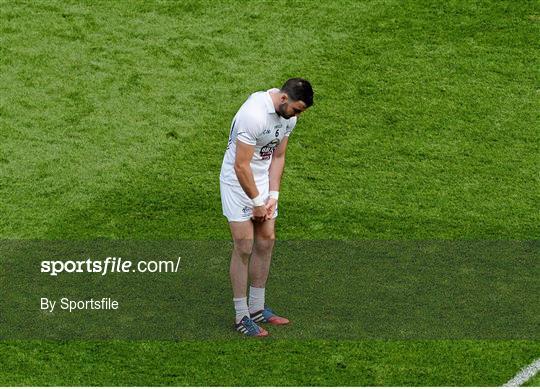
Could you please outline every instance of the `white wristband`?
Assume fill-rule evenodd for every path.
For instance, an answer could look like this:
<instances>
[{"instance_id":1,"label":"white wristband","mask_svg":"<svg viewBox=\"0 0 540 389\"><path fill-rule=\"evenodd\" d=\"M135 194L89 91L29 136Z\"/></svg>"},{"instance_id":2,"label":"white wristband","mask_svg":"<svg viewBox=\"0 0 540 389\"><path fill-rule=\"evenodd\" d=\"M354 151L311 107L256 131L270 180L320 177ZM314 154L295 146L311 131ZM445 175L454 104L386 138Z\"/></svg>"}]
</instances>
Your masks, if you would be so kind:
<instances>
[{"instance_id":1,"label":"white wristband","mask_svg":"<svg viewBox=\"0 0 540 389\"><path fill-rule=\"evenodd\" d=\"M278 200L279 196L279 191L270 191L269 193L269 197L274 199L277 200Z\"/></svg>"},{"instance_id":2,"label":"white wristband","mask_svg":"<svg viewBox=\"0 0 540 389\"><path fill-rule=\"evenodd\" d=\"M264 205L265 203L265 202L261 194L259 194L259 195L252 199L254 207L259 207Z\"/></svg>"}]
</instances>

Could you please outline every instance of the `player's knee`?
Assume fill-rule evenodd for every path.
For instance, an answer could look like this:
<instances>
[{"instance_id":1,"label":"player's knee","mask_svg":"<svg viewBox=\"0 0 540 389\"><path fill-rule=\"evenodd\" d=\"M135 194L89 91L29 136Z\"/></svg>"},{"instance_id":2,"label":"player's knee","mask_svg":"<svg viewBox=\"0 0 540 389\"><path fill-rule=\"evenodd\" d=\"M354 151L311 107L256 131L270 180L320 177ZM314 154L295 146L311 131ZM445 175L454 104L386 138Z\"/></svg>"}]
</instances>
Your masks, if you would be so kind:
<instances>
[{"instance_id":1,"label":"player's knee","mask_svg":"<svg viewBox=\"0 0 540 389\"><path fill-rule=\"evenodd\" d=\"M270 233L257 237L257 238L255 243L257 247L257 249L261 250L268 250L273 248L275 241L275 237L274 233Z\"/></svg>"},{"instance_id":2,"label":"player's knee","mask_svg":"<svg viewBox=\"0 0 540 389\"><path fill-rule=\"evenodd\" d=\"M254 241L245 239L243 240L236 240L234 243L234 249L237 255L244 261L248 261L251 255L253 247L253 242Z\"/></svg>"},{"instance_id":3,"label":"player's knee","mask_svg":"<svg viewBox=\"0 0 540 389\"><path fill-rule=\"evenodd\" d=\"M259 241L265 241L272 242L272 244L275 240L275 233L272 229L271 231L267 231L261 232L258 234L257 233L256 240Z\"/></svg>"}]
</instances>

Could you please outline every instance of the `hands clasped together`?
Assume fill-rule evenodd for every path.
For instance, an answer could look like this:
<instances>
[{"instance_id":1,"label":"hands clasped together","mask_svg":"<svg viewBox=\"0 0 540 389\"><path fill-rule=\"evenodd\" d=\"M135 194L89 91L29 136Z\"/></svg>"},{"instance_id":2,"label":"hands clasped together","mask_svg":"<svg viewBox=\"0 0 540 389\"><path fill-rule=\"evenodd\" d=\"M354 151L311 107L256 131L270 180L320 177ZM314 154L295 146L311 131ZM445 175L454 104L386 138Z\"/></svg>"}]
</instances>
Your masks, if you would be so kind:
<instances>
[{"instance_id":1,"label":"hands clasped together","mask_svg":"<svg viewBox=\"0 0 540 389\"><path fill-rule=\"evenodd\" d=\"M253 215L251 219L256 223L261 223L272 218L276 209L277 204L277 200L275 198L269 197L264 205L253 207Z\"/></svg>"}]
</instances>

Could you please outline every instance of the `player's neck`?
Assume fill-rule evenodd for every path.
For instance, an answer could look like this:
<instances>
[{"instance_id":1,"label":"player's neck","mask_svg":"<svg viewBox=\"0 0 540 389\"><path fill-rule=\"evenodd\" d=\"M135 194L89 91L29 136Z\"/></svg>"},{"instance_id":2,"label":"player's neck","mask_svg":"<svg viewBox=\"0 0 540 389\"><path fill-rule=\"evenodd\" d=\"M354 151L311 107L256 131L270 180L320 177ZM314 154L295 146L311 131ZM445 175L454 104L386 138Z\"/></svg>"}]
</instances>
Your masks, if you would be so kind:
<instances>
[{"instance_id":1,"label":"player's neck","mask_svg":"<svg viewBox=\"0 0 540 389\"><path fill-rule=\"evenodd\" d=\"M275 92L277 93L269 93L273 103L274 109L276 112L277 113L279 108L281 95L283 93L279 92Z\"/></svg>"}]
</instances>

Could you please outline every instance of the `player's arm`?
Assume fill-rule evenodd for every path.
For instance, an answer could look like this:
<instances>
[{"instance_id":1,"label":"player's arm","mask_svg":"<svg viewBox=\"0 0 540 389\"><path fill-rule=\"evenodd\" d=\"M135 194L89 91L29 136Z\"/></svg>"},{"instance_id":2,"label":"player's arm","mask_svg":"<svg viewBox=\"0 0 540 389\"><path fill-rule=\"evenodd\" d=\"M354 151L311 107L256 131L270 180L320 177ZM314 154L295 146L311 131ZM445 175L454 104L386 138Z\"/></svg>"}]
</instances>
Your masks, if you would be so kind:
<instances>
[{"instance_id":1,"label":"player's arm","mask_svg":"<svg viewBox=\"0 0 540 389\"><path fill-rule=\"evenodd\" d=\"M295 127L297 122L297 118L293 117L287 125L286 132L280 144L276 148L273 153L272 160L269 170L269 192L279 192L280 184L284 169L285 161L285 156L288 143L289 137Z\"/></svg>"},{"instance_id":2,"label":"player's arm","mask_svg":"<svg viewBox=\"0 0 540 389\"><path fill-rule=\"evenodd\" d=\"M256 185L250 163L252 159L254 151L254 146L238 141L237 140L236 149L236 154L234 168L236 175L241 186L245 193L253 200L259 199L259 192ZM262 205L256 206L254 204L253 213L253 220L260 222L265 220L266 210L264 203Z\"/></svg>"},{"instance_id":3,"label":"player's arm","mask_svg":"<svg viewBox=\"0 0 540 389\"><path fill-rule=\"evenodd\" d=\"M237 140L236 149L236 155L234 169L239 182L245 193L252 199L259 195L254 178L250 163L252 159L254 151L254 146L238 141Z\"/></svg>"},{"instance_id":4,"label":"player's arm","mask_svg":"<svg viewBox=\"0 0 540 389\"><path fill-rule=\"evenodd\" d=\"M274 191L279 192L280 184L284 169L285 161L285 155L289 137L285 136L282 140L280 144L275 149L273 154L272 159L269 170L269 191Z\"/></svg>"},{"instance_id":5,"label":"player's arm","mask_svg":"<svg viewBox=\"0 0 540 389\"><path fill-rule=\"evenodd\" d=\"M285 136L280 144L275 148L272 158L271 164L269 170L269 197L266 203L267 218L271 218L274 213L277 206L277 203L280 185L285 163L285 157L288 140L288 136Z\"/></svg>"}]
</instances>

